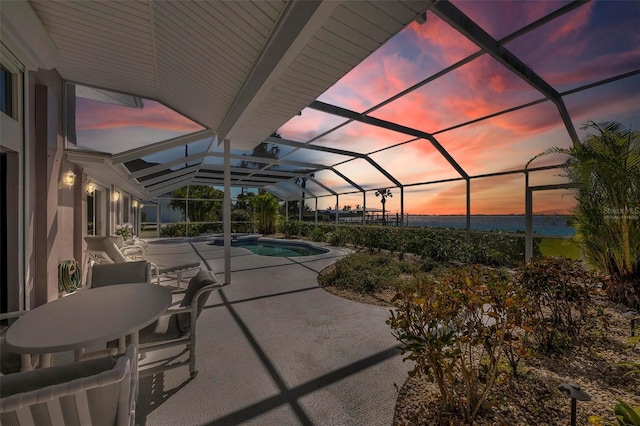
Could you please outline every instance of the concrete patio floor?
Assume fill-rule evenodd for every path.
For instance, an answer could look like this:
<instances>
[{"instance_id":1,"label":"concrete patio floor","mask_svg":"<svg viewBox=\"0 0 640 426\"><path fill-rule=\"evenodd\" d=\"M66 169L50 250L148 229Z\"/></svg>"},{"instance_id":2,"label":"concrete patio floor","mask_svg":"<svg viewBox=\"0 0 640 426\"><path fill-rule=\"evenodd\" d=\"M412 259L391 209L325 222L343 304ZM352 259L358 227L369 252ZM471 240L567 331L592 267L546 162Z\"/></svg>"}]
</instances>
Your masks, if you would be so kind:
<instances>
[{"instance_id":1,"label":"concrete patio floor","mask_svg":"<svg viewBox=\"0 0 640 426\"><path fill-rule=\"evenodd\" d=\"M409 365L402 363L397 344L385 322L388 316L388 308L349 301L327 293L317 285L317 273L346 254L349 250L330 247L329 254L292 258L257 256L242 248L232 247L232 283L213 293L198 321L196 345L198 376L189 380L188 368L182 367L141 379L136 421L142 425L230 425L241 424L276 425L391 425L398 389L405 380ZM203 267L223 277L223 248L210 245L203 238L149 240L149 256L156 258L180 256L200 259Z\"/></svg>"}]
</instances>

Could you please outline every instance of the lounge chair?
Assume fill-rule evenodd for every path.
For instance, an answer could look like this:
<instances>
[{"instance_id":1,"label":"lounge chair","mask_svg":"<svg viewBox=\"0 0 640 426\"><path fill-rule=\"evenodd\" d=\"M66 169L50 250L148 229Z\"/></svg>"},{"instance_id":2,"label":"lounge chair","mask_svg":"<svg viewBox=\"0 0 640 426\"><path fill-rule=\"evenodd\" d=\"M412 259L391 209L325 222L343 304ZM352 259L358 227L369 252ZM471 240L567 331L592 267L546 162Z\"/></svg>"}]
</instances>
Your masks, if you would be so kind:
<instances>
[{"instance_id":1,"label":"lounge chair","mask_svg":"<svg viewBox=\"0 0 640 426\"><path fill-rule=\"evenodd\" d=\"M142 260L146 258L147 252L147 244L143 245L132 240L125 241L122 236L112 235L111 238L114 242L120 251L128 258L135 260Z\"/></svg>"},{"instance_id":2,"label":"lounge chair","mask_svg":"<svg viewBox=\"0 0 640 426\"><path fill-rule=\"evenodd\" d=\"M85 266L90 262L99 263L120 263L129 261L118 248L112 237L98 236L88 236L84 238L87 244ZM173 258L169 261L156 261L151 258L147 259L152 266L152 272L157 280L158 284L160 283L160 275L175 273L177 281L178 288L181 288L182 274L186 271L200 268L200 262L182 258Z\"/></svg>"},{"instance_id":3,"label":"lounge chair","mask_svg":"<svg viewBox=\"0 0 640 426\"><path fill-rule=\"evenodd\" d=\"M123 356L118 358L108 357L12 374L0 377L0 423L7 425L68 425L72 424L85 425L93 424L125 426L135 425L135 415L137 391L137 352L135 346L130 345Z\"/></svg>"}]
</instances>

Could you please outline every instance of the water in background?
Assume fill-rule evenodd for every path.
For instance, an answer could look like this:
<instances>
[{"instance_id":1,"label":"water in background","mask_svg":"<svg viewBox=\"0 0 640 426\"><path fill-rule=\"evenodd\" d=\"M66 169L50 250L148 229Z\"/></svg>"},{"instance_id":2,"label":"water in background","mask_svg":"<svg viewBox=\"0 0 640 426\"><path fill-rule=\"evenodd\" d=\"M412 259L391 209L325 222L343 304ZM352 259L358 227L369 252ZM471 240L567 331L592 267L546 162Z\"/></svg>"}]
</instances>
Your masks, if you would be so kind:
<instances>
[{"instance_id":1,"label":"water in background","mask_svg":"<svg viewBox=\"0 0 640 426\"><path fill-rule=\"evenodd\" d=\"M490 231L499 230L511 232L525 231L525 215L471 215L471 228L475 230L484 231ZM560 215L533 215L533 227L534 233L540 234L564 236L573 236L575 233L575 229L567 224L568 217ZM466 228L466 216L462 215L409 215L408 222L408 226L413 226L447 228L462 229Z\"/></svg>"}]
</instances>

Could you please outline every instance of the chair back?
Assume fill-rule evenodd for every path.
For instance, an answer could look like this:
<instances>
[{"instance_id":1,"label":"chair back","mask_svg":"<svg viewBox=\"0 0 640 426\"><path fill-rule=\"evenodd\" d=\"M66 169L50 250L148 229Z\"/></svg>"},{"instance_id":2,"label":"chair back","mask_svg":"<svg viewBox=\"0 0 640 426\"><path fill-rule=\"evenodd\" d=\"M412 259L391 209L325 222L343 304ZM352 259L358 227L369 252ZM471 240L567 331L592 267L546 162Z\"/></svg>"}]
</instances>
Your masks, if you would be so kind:
<instances>
[{"instance_id":1,"label":"chair back","mask_svg":"<svg viewBox=\"0 0 640 426\"><path fill-rule=\"evenodd\" d=\"M192 305L195 301L194 298L203 287L212 285L214 286L218 284L213 278L210 272L201 269L189 282L185 295L180 305L180 306L184 307ZM187 313L177 314L178 320L178 326L183 333L189 332L191 327L191 316ZM211 291L206 291L200 296L198 301L196 318L199 317L210 295Z\"/></svg>"},{"instance_id":2,"label":"chair back","mask_svg":"<svg viewBox=\"0 0 640 426\"><path fill-rule=\"evenodd\" d=\"M78 425L93 424L127 426L135 423L135 402L137 390L137 349L131 344L124 355L118 359L108 357L47 368L0 376L0 423L8 425Z\"/></svg>"},{"instance_id":3,"label":"chair back","mask_svg":"<svg viewBox=\"0 0 640 426\"><path fill-rule=\"evenodd\" d=\"M131 262L104 264L96 264L92 266L87 279L87 288L94 288L118 284L151 282L151 265L146 261L132 261Z\"/></svg>"}]
</instances>

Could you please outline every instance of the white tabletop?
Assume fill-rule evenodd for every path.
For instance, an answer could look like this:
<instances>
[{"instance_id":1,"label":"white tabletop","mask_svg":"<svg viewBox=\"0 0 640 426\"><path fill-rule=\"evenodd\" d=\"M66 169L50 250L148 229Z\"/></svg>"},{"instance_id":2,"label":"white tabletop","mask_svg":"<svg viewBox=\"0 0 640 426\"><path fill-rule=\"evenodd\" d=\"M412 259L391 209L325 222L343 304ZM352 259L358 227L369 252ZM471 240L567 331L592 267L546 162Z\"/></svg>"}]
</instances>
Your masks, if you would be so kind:
<instances>
[{"instance_id":1,"label":"white tabletop","mask_svg":"<svg viewBox=\"0 0 640 426\"><path fill-rule=\"evenodd\" d=\"M83 290L38 307L19 318L9 329L6 335L6 342L9 349L17 353L40 354L73 350L107 342L130 334L152 323L164 313L171 303L171 290L161 286L147 283L134 283L109 286Z\"/></svg>"}]
</instances>

